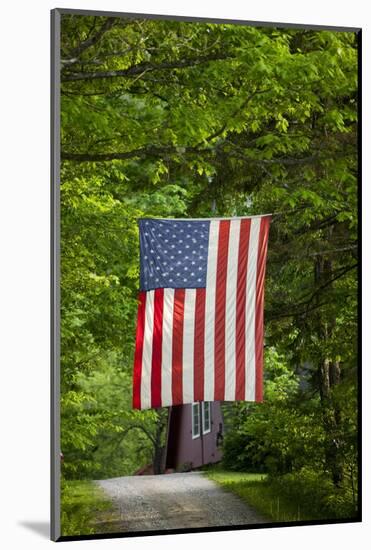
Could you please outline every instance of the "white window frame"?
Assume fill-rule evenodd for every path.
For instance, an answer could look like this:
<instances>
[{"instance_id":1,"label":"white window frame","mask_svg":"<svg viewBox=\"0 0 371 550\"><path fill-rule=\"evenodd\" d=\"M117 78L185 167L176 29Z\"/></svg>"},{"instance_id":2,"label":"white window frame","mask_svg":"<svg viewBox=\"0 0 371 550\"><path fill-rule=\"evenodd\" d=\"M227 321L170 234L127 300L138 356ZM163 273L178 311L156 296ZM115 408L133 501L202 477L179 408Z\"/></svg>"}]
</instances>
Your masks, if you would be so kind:
<instances>
[{"instance_id":1,"label":"white window frame","mask_svg":"<svg viewBox=\"0 0 371 550\"><path fill-rule=\"evenodd\" d=\"M203 434L206 434L211 432L211 404L208 400L208 402L202 402L202 426ZM209 406L208 407L208 427L206 430L205 423L205 405Z\"/></svg>"},{"instance_id":2,"label":"white window frame","mask_svg":"<svg viewBox=\"0 0 371 550\"><path fill-rule=\"evenodd\" d=\"M199 402L196 402L192 403L191 411L192 417L192 439L196 439L196 438L200 437L201 432L200 417L200 411ZM198 412L198 433L195 433L195 415L194 411L197 410Z\"/></svg>"},{"instance_id":3,"label":"white window frame","mask_svg":"<svg viewBox=\"0 0 371 550\"><path fill-rule=\"evenodd\" d=\"M200 402L193 402L191 407L192 423L192 439L195 439L201 436L201 430L202 428L202 435L204 435L211 432L211 426L212 422L211 419L211 402L202 402L202 426L201 428L200 416ZM205 421L205 404L207 404L208 408L209 419L208 422L208 426L206 426ZM195 413L196 409L198 414L198 431L196 434L195 429L196 425L195 420Z\"/></svg>"}]
</instances>

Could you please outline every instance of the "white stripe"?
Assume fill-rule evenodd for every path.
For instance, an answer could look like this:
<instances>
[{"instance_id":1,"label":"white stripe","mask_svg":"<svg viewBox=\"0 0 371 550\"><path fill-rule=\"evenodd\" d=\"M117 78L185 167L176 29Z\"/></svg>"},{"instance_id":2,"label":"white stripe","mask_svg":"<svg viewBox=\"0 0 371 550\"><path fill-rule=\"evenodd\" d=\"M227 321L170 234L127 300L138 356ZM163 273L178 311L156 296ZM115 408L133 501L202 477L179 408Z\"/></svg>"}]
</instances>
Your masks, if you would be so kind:
<instances>
[{"instance_id":1,"label":"white stripe","mask_svg":"<svg viewBox=\"0 0 371 550\"><path fill-rule=\"evenodd\" d=\"M172 406L172 344L173 322L174 296L174 289L164 289L163 327L162 338L162 355L161 378L161 392L162 406Z\"/></svg>"},{"instance_id":2,"label":"white stripe","mask_svg":"<svg viewBox=\"0 0 371 550\"><path fill-rule=\"evenodd\" d=\"M228 249L228 257L226 291L225 333L225 401L235 401L236 374L236 298L237 286L238 264L238 258L240 231L240 220L233 220L230 224L229 242Z\"/></svg>"},{"instance_id":3,"label":"white stripe","mask_svg":"<svg viewBox=\"0 0 371 550\"><path fill-rule=\"evenodd\" d=\"M183 336L182 378L183 394L183 403L193 403L194 369L194 337L195 315L196 289L185 289L184 313Z\"/></svg>"},{"instance_id":4,"label":"white stripe","mask_svg":"<svg viewBox=\"0 0 371 550\"><path fill-rule=\"evenodd\" d=\"M246 319L245 332L246 336L245 351L245 400L250 401L255 401L255 314L256 292L256 279L260 226L261 218L256 218L251 221L250 235L248 255L248 261L246 287Z\"/></svg>"},{"instance_id":5,"label":"white stripe","mask_svg":"<svg viewBox=\"0 0 371 550\"><path fill-rule=\"evenodd\" d=\"M143 347L142 364L141 391L141 409L151 408L151 381L152 359L153 326L154 318L154 296L155 290L147 291L146 299L145 316L145 323Z\"/></svg>"},{"instance_id":6,"label":"white stripe","mask_svg":"<svg viewBox=\"0 0 371 550\"><path fill-rule=\"evenodd\" d=\"M215 328L215 303L216 285L217 263L219 228L220 221L210 220L208 254L206 290L205 303L205 339L204 348L205 352L204 385L204 401L214 401L214 342L215 336L214 332Z\"/></svg>"}]
</instances>

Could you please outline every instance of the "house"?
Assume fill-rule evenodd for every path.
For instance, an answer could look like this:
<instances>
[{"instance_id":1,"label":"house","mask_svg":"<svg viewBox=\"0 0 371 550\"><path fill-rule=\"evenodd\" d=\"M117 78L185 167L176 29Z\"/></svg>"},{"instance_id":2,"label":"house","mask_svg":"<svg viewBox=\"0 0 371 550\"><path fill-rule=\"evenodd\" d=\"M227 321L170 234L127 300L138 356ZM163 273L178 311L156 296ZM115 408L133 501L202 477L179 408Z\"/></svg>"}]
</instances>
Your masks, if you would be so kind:
<instances>
[{"instance_id":1,"label":"house","mask_svg":"<svg viewBox=\"0 0 371 550\"><path fill-rule=\"evenodd\" d=\"M181 470L185 471L208 464L220 461L222 457L221 446L223 435L223 420L220 402L197 402L191 404L172 406L169 421L166 454L166 470Z\"/></svg>"}]
</instances>

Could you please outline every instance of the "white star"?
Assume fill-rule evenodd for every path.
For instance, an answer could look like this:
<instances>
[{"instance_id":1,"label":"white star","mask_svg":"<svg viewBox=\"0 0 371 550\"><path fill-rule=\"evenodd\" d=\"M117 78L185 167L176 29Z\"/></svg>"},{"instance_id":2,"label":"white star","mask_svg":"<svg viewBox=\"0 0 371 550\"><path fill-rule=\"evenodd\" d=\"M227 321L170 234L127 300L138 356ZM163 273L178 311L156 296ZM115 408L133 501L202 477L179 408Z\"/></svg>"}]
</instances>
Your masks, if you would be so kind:
<instances>
[{"instance_id":1,"label":"white star","mask_svg":"<svg viewBox=\"0 0 371 550\"><path fill-rule=\"evenodd\" d=\"M170 256L171 259L174 259L174 256Z\"/></svg>"},{"instance_id":2,"label":"white star","mask_svg":"<svg viewBox=\"0 0 371 550\"><path fill-rule=\"evenodd\" d=\"M185 255L185 259L188 259L190 257L186 256Z\"/></svg>"},{"instance_id":3,"label":"white star","mask_svg":"<svg viewBox=\"0 0 371 550\"><path fill-rule=\"evenodd\" d=\"M195 261L190 262L193 264L191 265L195 265Z\"/></svg>"},{"instance_id":4,"label":"white star","mask_svg":"<svg viewBox=\"0 0 371 550\"><path fill-rule=\"evenodd\" d=\"M197 268L200 270L202 270L202 267Z\"/></svg>"},{"instance_id":5,"label":"white star","mask_svg":"<svg viewBox=\"0 0 371 550\"><path fill-rule=\"evenodd\" d=\"M175 248L175 247L174 243L172 246L171 244L171 248Z\"/></svg>"},{"instance_id":6,"label":"white star","mask_svg":"<svg viewBox=\"0 0 371 550\"><path fill-rule=\"evenodd\" d=\"M183 269L186 271L189 269L186 267Z\"/></svg>"},{"instance_id":7,"label":"white star","mask_svg":"<svg viewBox=\"0 0 371 550\"><path fill-rule=\"evenodd\" d=\"M173 279L169 279L169 282L173 282Z\"/></svg>"},{"instance_id":8,"label":"white star","mask_svg":"<svg viewBox=\"0 0 371 550\"><path fill-rule=\"evenodd\" d=\"M200 249L204 248L204 246L202 245L200 245Z\"/></svg>"},{"instance_id":9,"label":"white star","mask_svg":"<svg viewBox=\"0 0 371 550\"><path fill-rule=\"evenodd\" d=\"M198 278L198 282L201 282L201 278Z\"/></svg>"},{"instance_id":10,"label":"white star","mask_svg":"<svg viewBox=\"0 0 371 550\"><path fill-rule=\"evenodd\" d=\"M163 265L167 265L167 262L165 261L164 260Z\"/></svg>"},{"instance_id":11,"label":"white star","mask_svg":"<svg viewBox=\"0 0 371 550\"><path fill-rule=\"evenodd\" d=\"M151 278L152 277L155 275L152 273L149 274Z\"/></svg>"},{"instance_id":12,"label":"white star","mask_svg":"<svg viewBox=\"0 0 371 550\"><path fill-rule=\"evenodd\" d=\"M144 235L147 236L150 234L147 232L145 232Z\"/></svg>"},{"instance_id":13,"label":"white star","mask_svg":"<svg viewBox=\"0 0 371 550\"><path fill-rule=\"evenodd\" d=\"M183 243L183 240L179 240L180 243Z\"/></svg>"},{"instance_id":14,"label":"white star","mask_svg":"<svg viewBox=\"0 0 371 550\"><path fill-rule=\"evenodd\" d=\"M194 276L196 274L193 272L192 271L191 276Z\"/></svg>"},{"instance_id":15,"label":"white star","mask_svg":"<svg viewBox=\"0 0 371 550\"><path fill-rule=\"evenodd\" d=\"M187 234L187 238L190 238L190 234Z\"/></svg>"},{"instance_id":16,"label":"white star","mask_svg":"<svg viewBox=\"0 0 371 550\"><path fill-rule=\"evenodd\" d=\"M189 245L186 245L185 248L189 248Z\"/></svg>"},{"instance_id":17,"label":"white star","mask_svg":"<svg viewBox=\"0 0 371 550\"><path fill-rule=\"evenodd\" d=\"M144 259L147 260L148 258L148 256L144 256Z\"/></svg>"},{"instance_id":18,"label":"white star","mask_svg":"<svg viewBox=\"0 0 371 550\"><path fill-rule=\"evenodd\" d=\"M159 280L158 278L155 279L157 283Z\"/></svg>"},{"instance_id":19,"label":"white star","mask_svg":"<svg viewBox=\"0 0 371 550\"><path fill-rule=\"evenodd\" d=\"M157 256L157 259L160 259L160 256Z\"/></svg>"},{"instance_id":20,"label":"white star","mask_svg":"<svg viewBox=\"0 0 371 550\"><path fill-rule=\"evenodd\" d=\"M182 253L180 249L178 252L178 254L181 254Z\"/></svg>"},{"instance_id":21,"label":"white star","mask_svg":"<svg viewBox=\"0 0 371 550\"><path fill-rule=\"evenodd\" d=\"M168 239L164 239L166 240L163 242L167 243L168 241Z\"/></svg>"},{"instance_id":22,"label":"white star","mask_svg":"<svg viewBox=\"0 0 371 550\"><path fill-rule=\"evenodd\" d=\"M187 279L185 277L184 282L187 282Z\"/></svg>"},{"instance_id":23,"label":"white star","mask_svg":"<svg viewBox=\"0 0 371 550\"><path fill-rule=\"evenodd\" d=\"M177 276L180 276L180 273L177 273Z\"/></svg>"},{"instance_id":24,"label":"white star","mask_svg":"<svg viewBox=\"0 0 371 550\"><path fill-rule=\"evenodd\" d=\"M154 253L154 250L152 249L149 251L152 253Z\"/></svg>"}]
</instances>

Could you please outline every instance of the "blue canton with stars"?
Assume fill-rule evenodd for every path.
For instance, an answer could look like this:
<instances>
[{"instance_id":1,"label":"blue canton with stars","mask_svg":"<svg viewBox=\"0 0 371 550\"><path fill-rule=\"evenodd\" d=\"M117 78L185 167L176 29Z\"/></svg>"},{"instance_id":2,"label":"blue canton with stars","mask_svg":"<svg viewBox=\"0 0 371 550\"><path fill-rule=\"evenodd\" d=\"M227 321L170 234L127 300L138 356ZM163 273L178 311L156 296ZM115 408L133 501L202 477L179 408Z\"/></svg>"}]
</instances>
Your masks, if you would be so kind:
<instances>
[{"instance_id":1,"label":"blue canton with stars","mask_svg":"<svg viewBox=\"0 0 371 550\"><path fill-rule=\"evenodd\" d=\"M141 219L139 223L140 247L140 290L145 291L160 288L206 288L207 259L210 221L189 220Z\"/></svg>"}]
</instances>

